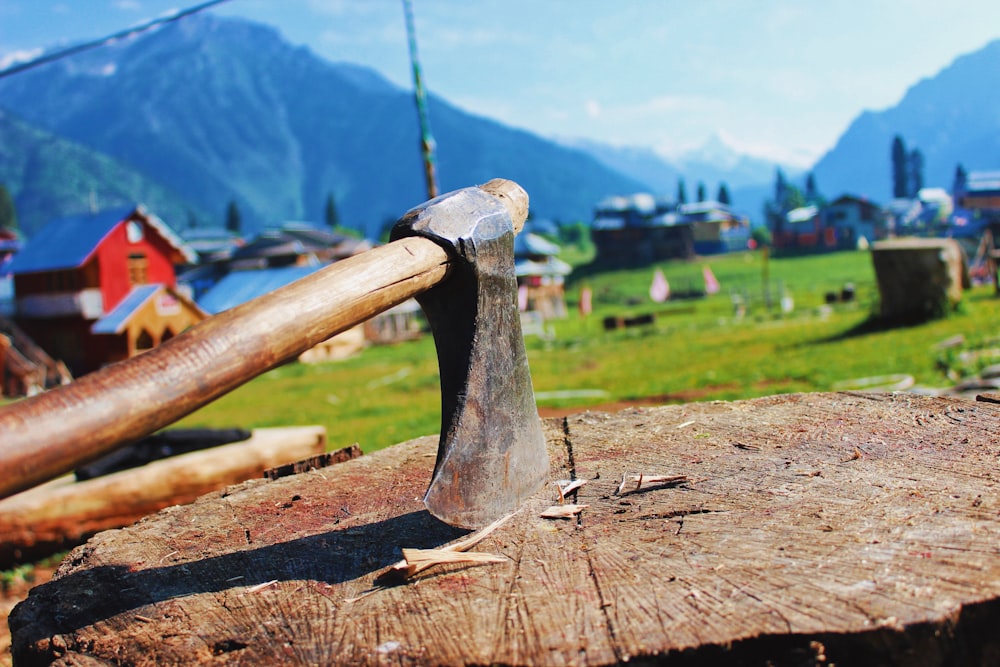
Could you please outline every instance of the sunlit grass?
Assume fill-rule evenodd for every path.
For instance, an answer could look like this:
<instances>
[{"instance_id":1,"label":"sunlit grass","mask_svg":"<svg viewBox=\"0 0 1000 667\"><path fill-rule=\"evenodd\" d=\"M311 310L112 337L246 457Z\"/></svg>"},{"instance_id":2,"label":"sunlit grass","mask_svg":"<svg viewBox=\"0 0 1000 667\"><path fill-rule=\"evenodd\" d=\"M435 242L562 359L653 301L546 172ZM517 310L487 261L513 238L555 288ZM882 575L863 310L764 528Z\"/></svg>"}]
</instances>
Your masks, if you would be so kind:
<instances>
[{"instance_id":1,"label":"sunlit grass","mask_svg":"<svg viewBox=\"0 0 1000 667\"><path fill-rule=\"evenodd\" d=\"M880 330L866 325L878 301L870 256L862 251L809 257L769 260L773 304L769 310L763 301L762 258L756 252L689 262L664 263L661 267L674 289L702 288L702 266L708 264L723 287L719 294L678 303L653 304L647 294L654 267L589 275L568 285L569 317L549 324L555 335L550 340L528 337L528 354L540 406L568 408L652 397L664 402L747 398L777 393L831 390L841 380L903 373L912 375L919 386L940 387L950 383L938 362L945 354L936 344L959 333L974 341L996 337L1000 303L988 286L968 291L960 309L949 317L916 326ZM257 427L306 424L325 425L333 447L358 442L367 452L417 436L439 432L440 401L434 345L429 335L419 341L369 349L354 358L341 362L307 365L295 363L276 369L187 418L182 425ZM653 325L604 331L604 316L657 313ZM580 290L585 284L594 291L594 312L584 319L575 312ZM851 302L826 305L826 293L839 293L848 281L855 284L857 298ZM750 308L742 319L734 316L732 293L749 296ZM785 292L794 299L795 309L783 314L776 300Z\"/></svg>"}]
</instances>

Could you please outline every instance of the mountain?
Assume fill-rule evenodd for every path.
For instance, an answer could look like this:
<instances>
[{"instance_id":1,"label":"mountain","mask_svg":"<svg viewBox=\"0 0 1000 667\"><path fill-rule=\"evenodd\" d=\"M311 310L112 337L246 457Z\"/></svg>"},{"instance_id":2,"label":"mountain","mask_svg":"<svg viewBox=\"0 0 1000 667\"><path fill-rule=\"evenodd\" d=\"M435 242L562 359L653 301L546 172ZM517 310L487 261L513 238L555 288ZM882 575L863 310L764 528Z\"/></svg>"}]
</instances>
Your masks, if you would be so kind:
<instances>
[{"instance_id":1,"label":"mountain","mask_svg":"<svg viewBox=\"0 0 1000 667\"><path fill-rule=\"evenodd\" d=\"M694 198L699 183L705 184L708 198L716 197L719 185L725 183L730 191L734 210L754 218L760 217L765 197L771 192L776 169L781 168L788 177L793 179L802 175L803 170L737 152L717 135L713 135L703 145L673 158L665 158L651 149L632 147L617 147L586 140L563 140L567 145L584 150L609 167L649 186L651 193L672 199L676 197L679 179L683 178L689 202Z\"/></svg>"},{"instance_id":2,"label":"mountain","mask_svg":"<svg viewBox=\"0 0 1000 667\"><path fill-rule=\"evenodd\" d=\"M288 219L321 220L327 197L333 194L341 220L375 238L388 220L392 220L426 197L413 96L367 68L324 61L305 48L288 45L273 28L250 22L201 14L113 44L0 80L0 105L43 130L110 157L142 178L176 194L203 224L220 224L230 200L237 203L247 232ZM583 153L462 111L433 96L429 100L430 121L437 144L438 174L442 192L502 177L514 179L527 189L535 216L564 220L589 219L594 204L607 195L649 188ZM4 149L0 154L0 173L13 173L8 179L20 216L29 221L43 215L37 211L37 195L28 198L23 156ZM57 184L35 177L29 185L43 196ZM175 226L187 223L162 216ZM138 200L143 191L130 190Z\"/></svg>"},{"instance_id":3,"label":"mountain","mask_svg":"<svg viewBox=\"0 0 1000 667\"><path fill-rule=\"evenodd\" d=\"M93 206L102 208L129 205L141 200L160 216L181 220L195 212L178 195L143 177L123 163L82 145L56 136L30 124L0 109L0 181L16 196L19 228L29 235L53 218L85 211Z\"/></svg>"},{"instance_id":4,"label":"mountain","mask_svg":"<svg viewBox=\"0 0 1000 667\"><path fill-rule=\"evenodd\" d=\"M968 170L995 170L1000 168L1000 76L1000 39L975 52L961 56L935 76L922 80L911 87L895 107L880 111L865 111L854 120L832 149L819 160L813 170L821 190L830 197L846 192L869 197L875 201L886 203L891 197L891 143L896 135L901 136L908 150L919 149L925 158L924 185L951 189L955 168L960 163Z\"/></svg>"}]
</instances>

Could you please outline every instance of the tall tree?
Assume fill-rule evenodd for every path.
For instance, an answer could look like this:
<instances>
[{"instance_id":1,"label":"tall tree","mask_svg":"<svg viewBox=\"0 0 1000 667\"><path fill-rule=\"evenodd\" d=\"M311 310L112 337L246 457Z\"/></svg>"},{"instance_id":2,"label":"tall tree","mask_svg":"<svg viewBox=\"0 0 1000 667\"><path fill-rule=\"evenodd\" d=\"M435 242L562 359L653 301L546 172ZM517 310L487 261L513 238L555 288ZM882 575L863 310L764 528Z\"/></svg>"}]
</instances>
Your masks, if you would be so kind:
<instances>
[{"instance_id":1,"label":"tall tree","mask_svg":"<svg viewBox=\"0 0 1000 667\"><path fill-rule=\"evenodd\" d=\"M909 196L909 162L908 155L903 138L899 135L895 135L891 148L892 172L892 185L893 189L892 193L894 198L904 198Z\"/></svg>"},{"instance_id":2,"label":"tall tree","mask_svg":"<svg viewBox=\"0 0 1000 667\"><path fill-rule=\"evenodd\" d=\"M687 203L687 198L686 187L685 182L683 178L678 178L677 195L677 204L682 205Z\"/></svg>"},{"instance_id":3,"label":"tall tree","mask_svg":"<svg viewBox=\"0 0 1000 667\"><path fill-rule=\"evenodd\" d=\"M230 201L227 207L225 227L228 231L236 235L241 234L241 215L238 207L235 201Z\"/></svg>"},{"instance_id":4,"label":"tall tree","mask_svg":"<svg viewBox=\"0 0 1000 667\"><path fill-rule=\"evenodd\" d=\"M779 167L776 170L774 192L774 202L780 207L782 206L787 196L788 185L787 180L783 172Z\"/></svg>"},{"instance_id":5,"label":"tall tree","mask_svg":"<svg viewBox=\"0 0 1000 667\"><path fill-rule=\"evenodd\" d=\"M915 198L918 196L919 192L924 186L924 158L922 153L919 149L915 148L909 154L907 164L907 169L908 197Z\"/></svg>"},{"instance_id":6,"label":"tall tree","mask_svg":"<svg viewBox=\"0 0 1000 667\"><path fill-rule=\"evenodd\" d=\"M965 196L966 192L968 176L966 171L963 165L960 163L956 165L952 188L952 194L955 199L957 205L961 205L960 201Z\"/></svg>"},{"instance_id":7,"label":"tall tree","mask_svg":"<svg viewBox=\"0 0 1000 667\"><path fill-rule=\"evenodd\" d=\"M0 230L5 230L11 232L17 232L18 226L15 206L11 196L5 185L0 184Z\"/></svg>"},{"instance_id":8,"label":"tall tree","mask_svg":"<svg viewBox=\"0 0 1000 667\"><path fill-rule=\"evenodd\" d=\"M696 193L697 197L696 202L704 202L706 199L706 188L704 182L698 182Z\"/></svg>"},{"instance_id":9,"label":"tall tree","mask_svg":"<svg viewBox=\"0 0 1000 667\"><path fill-rule=\"evenodd\" d=\"M332 193L330 193L325 204L324 217L326 225L332 230L340 225L339 213Z\"/></svg>"},{"instance_id":10,"label":"tall tree","mask_svg":"<svg viewBox=\"0 0 1000 667\"><path fill-rule=\"evenodd\" d=\"M719 186L717 197L718 202L727 206L731 204L731 199L729 191L727 186L725 182L721 182Z\"/></svg>"},{"instance_id":11,"label":"tall tree","mask_svg":"<svg viewBox=\"0 0 1000 667\"><path fill-rule=\"evenodd\" d=\"M805 186L805 198L808 203L814 203L820 199L815 177L813 171L808 173Z\"/></svg>"}]
</instances>

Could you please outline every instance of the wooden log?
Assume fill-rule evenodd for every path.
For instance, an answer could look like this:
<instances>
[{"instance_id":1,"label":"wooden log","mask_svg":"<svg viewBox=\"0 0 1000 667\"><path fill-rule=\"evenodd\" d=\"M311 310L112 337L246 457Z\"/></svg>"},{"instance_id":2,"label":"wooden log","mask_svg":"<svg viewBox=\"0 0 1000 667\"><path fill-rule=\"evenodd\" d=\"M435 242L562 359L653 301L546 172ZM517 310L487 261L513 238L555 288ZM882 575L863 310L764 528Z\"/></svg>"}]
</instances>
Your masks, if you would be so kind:
<instances>
[{"instance_id":1,"label":"wooden log","mask_svg":"<svg viewBox=\"0 0 1000 667\"><path fill-rule=\"evenodd\" d=\"M98 531L128 525L167 506L191 502L203 494L261 475L266 470L324 452L327 444L326 429L320 425L286 428L256 429L248 440L167 458L138 467L79 482L68 476L22 493L0 500L0 568L78 544Z\"/></svg>"},{"instance_id":2,"label":"wooden log","mask_svg":"<svg viewBox=\"0 0 1000 667\"><path fill-rule=\"evenodd\" d=\"M957 665L996 664L1000 656L1000 494L1000 405L902 394L843 393L778 396L739 402L714 402L579 415L546 422L553 480L586 480L565 499L583 508L567 520L539 518L560 496L552 483L531 499L508 521L475 546L475 551L506 557L504 563L442 565L423 571L404 584L378 589L373 583L400 558L401 548L437 548L467 536L424 512L419 500L434 464L434 437L416 440L321 471L241 484L183 507L169 508L127 529L102 533L67 557L52 582L36 587L10 618L15 664L406 664L702 664L860 664Z\"/></svg>"}]
</instances>

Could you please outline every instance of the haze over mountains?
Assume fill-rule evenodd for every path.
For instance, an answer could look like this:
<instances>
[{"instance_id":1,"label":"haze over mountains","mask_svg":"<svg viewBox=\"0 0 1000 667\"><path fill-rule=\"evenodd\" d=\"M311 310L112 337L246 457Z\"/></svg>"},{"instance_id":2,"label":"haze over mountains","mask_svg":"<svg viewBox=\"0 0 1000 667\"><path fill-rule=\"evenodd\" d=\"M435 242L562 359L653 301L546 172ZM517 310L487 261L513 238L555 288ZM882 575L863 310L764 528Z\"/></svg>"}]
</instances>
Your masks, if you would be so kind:
<instances>
[{"instance_id":1,"label":"haze over mountains","mask_svg":"<svg viewBox=\"0 0 1000 667\"><path fill-rule=\"evenodd\" d=\"M321 220L327 196L334 195L343 222L376 238L385 224L425 198L416 116L410 91L395 87L369 68L330 63L284 41L273 28L240 20L199 15L138 37L0 80L0 179L14 195L23 232L29 235L49 219L99 206L141 201L175 227L221 225L229 201L238 203L248 232L289 219ZM621 149L584 142L556 142L467 113L432 95L429 105L441 187L445 191L501 176L518 180L530 193L534 215L566 221L590 219L594 205L605 196L643 191L673 197L682 176L691 200L700 181L714 198L719 182L726 182L738 210L757 218L777 165L736 153L717 140L675 164L645 149ZM998 167L1000 72L1000 41L959 59L938 76L914 86L895 109L863 113L815 168L821 192L831 197L846 191L887 202L890 190L889 147L895 133L926 155L926 184L948 186L957 161L972 169Z\"/></svg>"}]
</instances>

